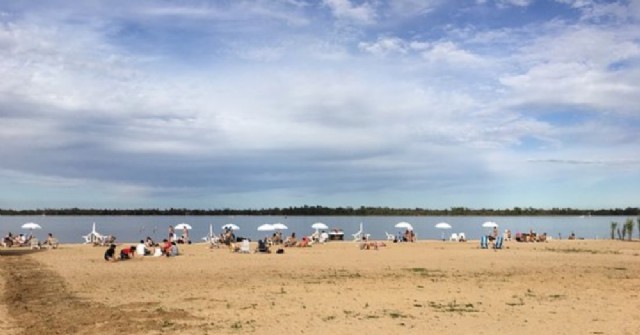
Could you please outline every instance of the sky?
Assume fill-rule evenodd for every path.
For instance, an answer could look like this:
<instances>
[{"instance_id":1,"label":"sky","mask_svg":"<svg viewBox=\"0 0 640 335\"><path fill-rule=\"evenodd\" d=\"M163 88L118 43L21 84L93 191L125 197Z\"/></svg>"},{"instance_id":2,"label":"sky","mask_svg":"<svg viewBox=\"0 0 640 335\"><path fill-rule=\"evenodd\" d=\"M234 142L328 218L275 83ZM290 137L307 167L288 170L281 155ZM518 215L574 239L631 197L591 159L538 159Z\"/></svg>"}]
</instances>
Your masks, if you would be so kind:
<instances>
[{"instance_id":1,"label":"sky","mask_svg":"<svg viewBox=\"0 0 640 335\"><path fill-rule=\"evenodd\" d=\"M640 206L640 1L548 0L264 0L179 1L19 0L0 2L0 208L153 208L252 209L297 206L359 207L366 206L443 209L453 207L486 208L619 208Z\"/></svg>"}]
</instances>

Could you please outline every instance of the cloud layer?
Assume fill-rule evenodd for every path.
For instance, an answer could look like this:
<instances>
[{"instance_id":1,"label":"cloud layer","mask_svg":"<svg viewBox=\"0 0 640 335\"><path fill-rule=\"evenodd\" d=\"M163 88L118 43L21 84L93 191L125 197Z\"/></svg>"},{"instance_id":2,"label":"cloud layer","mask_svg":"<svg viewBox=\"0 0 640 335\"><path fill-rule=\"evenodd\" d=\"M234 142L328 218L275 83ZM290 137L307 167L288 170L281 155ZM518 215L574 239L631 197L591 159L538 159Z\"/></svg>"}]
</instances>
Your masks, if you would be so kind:
<instances>
[{"instance_id":1,"label":"cloud layer","mask_svg":"<svg viewBox=\"0 0 640 335\"><path fill-rule=\"evenodd\" d=\"M440 208L454 206L483 207L537 206L542 207L633 207L639 184L640 37L640 0L606 4L598 1L478 1L474 4L431 0L362 1L344 0L306 1L301 0L209 2L79 2L59 0L0 4L0 157L0 207L150 207L251 208L302 205L353 206L368 205Z\"/></svg>"}]
</instances>

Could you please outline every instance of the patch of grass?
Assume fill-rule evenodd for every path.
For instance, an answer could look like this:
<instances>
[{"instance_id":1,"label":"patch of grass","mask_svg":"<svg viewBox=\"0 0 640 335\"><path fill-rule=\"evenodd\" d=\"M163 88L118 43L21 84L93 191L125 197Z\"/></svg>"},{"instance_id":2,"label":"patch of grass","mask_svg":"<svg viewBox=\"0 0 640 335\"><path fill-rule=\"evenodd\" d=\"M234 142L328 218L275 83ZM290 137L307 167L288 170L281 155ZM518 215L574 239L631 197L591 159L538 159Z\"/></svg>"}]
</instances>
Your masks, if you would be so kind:
<instances>
[{"instance_id":1,"label":"patch of grass","mask_svg":"<svg viewBox=\"0 0 640 335\"><path fill-rule=\"evenodd\" d=\"M439 312L445 312L468 313L479 312L479 310L475 307L473 303L459 303L455 300L444 304L443 303L429 302L429 306L435 310Z\"/></svg>"},{"instance_id":2,"label":"patch of grass","mask_svg":"<svg viewBox=\"0 0 640 335\"><path fill-rule=\"evenodd\" d=\"M517 299L516 301L506 302L506 305L513 307L518 306L523 306L525 305L524 300L520 297L515 296L512 298L516 298Z\"/></svg>"},{"instance_id":3,"label":"patch of grass","mask_svg":"<svg viewBox=\"0 0 640 335\"><path fill-rule=\"evenodd\" d=\"M407 318L407 316L395 311L393 312L389 312L388 314L391 318L395 319L400 318Z\"/></svg>"},{"instance_id":4,"label":"patch of grass","mask_svg":"<svg viewBox=\"0 0 640 335\"><path fill-rule=\"evenodd\" d=\"M566 296L561 294L552 294L548 296L550 300L560 300L566 298Z\"/></svg>"},{"instance_id":5,"label":"patch of grass","mask_svg":"<svg viewBox=\"0 0 640 335\"><path fill-rule=\"evenodd\" d=\"M415 274L423 277L434 278L443 278L447 276L440 270L438 269L433 270L421 267L417 267L415 268L406 268L405 270Z\"/></svg>"},{"instance_id":6,"label":"patch of grass","mask_svg":"<svg viewBox=\"0 0 640 335\"><path fill-rule=\"evenodd\" d=\"M622 252L615 250L593 249L570 248L563 249L559 248L558 248L545 248L546 251L548 251L566 253L581 253L602 254L619 254Z\"/></svg>"}]
</instances>

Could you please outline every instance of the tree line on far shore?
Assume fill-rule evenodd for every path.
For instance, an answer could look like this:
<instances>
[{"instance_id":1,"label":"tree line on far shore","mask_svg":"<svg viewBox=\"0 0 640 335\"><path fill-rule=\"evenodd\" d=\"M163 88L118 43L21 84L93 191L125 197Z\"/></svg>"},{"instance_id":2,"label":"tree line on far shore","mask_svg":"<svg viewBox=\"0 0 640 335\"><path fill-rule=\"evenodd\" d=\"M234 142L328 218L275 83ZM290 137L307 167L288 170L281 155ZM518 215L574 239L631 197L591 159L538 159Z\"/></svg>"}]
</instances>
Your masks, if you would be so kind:
<instances>
[{"instance_id":1,"label":"tree line on far shore","mask_svg":"<svg viewBox=\"0 0 640 335\"><path fill-rule=\"evenodd\" d=\"M165 216L230 216L239 215L262 216L593 216L640 216L640 208L591 209L557 208L546 209L527 207L517 207L506 209L475 209L464 207L453 207L446 209L372 207L363 206L359 207L332 207L304 205L300 207L249 209L203 209L169 208L165 209L153 208L123 209L68 208L29 209L21 210L0 208L0 215L86 215L97 216L102 215L117 216L121 215L138 216L150 216L154 215Z\"/></svg>"}]
</instances>

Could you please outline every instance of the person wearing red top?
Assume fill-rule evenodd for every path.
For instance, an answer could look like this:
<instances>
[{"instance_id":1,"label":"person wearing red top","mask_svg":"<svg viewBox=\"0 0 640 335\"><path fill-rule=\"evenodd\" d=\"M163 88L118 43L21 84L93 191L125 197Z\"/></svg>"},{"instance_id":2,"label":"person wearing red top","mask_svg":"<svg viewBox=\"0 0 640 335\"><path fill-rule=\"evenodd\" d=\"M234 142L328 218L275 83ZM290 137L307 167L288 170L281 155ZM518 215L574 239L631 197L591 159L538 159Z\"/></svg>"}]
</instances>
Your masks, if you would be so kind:
<instances>
[{"instance_id":1,"label":"person wearing red top","mask_svg":"<svg viewBox=\"0 0 640 335\"><path fill-rule=\"evenodd\" d=\"M163 249L163 254L168 257L170 256L172 247L172 243L169 240L165 239L163 241L162 251Z\"/></svg>"},{"instance_id":2,"label":"person wearing red top","mask_svg":"<svg viewBox=\"0 0 640 335\"><path fill-rule=\"evenodd\" d=\"M135 246L132 246L128 247L121 249L120 255L120 259L123 260L132 259L134 256L135 250Z\"/></svg>"}]
</instances>

